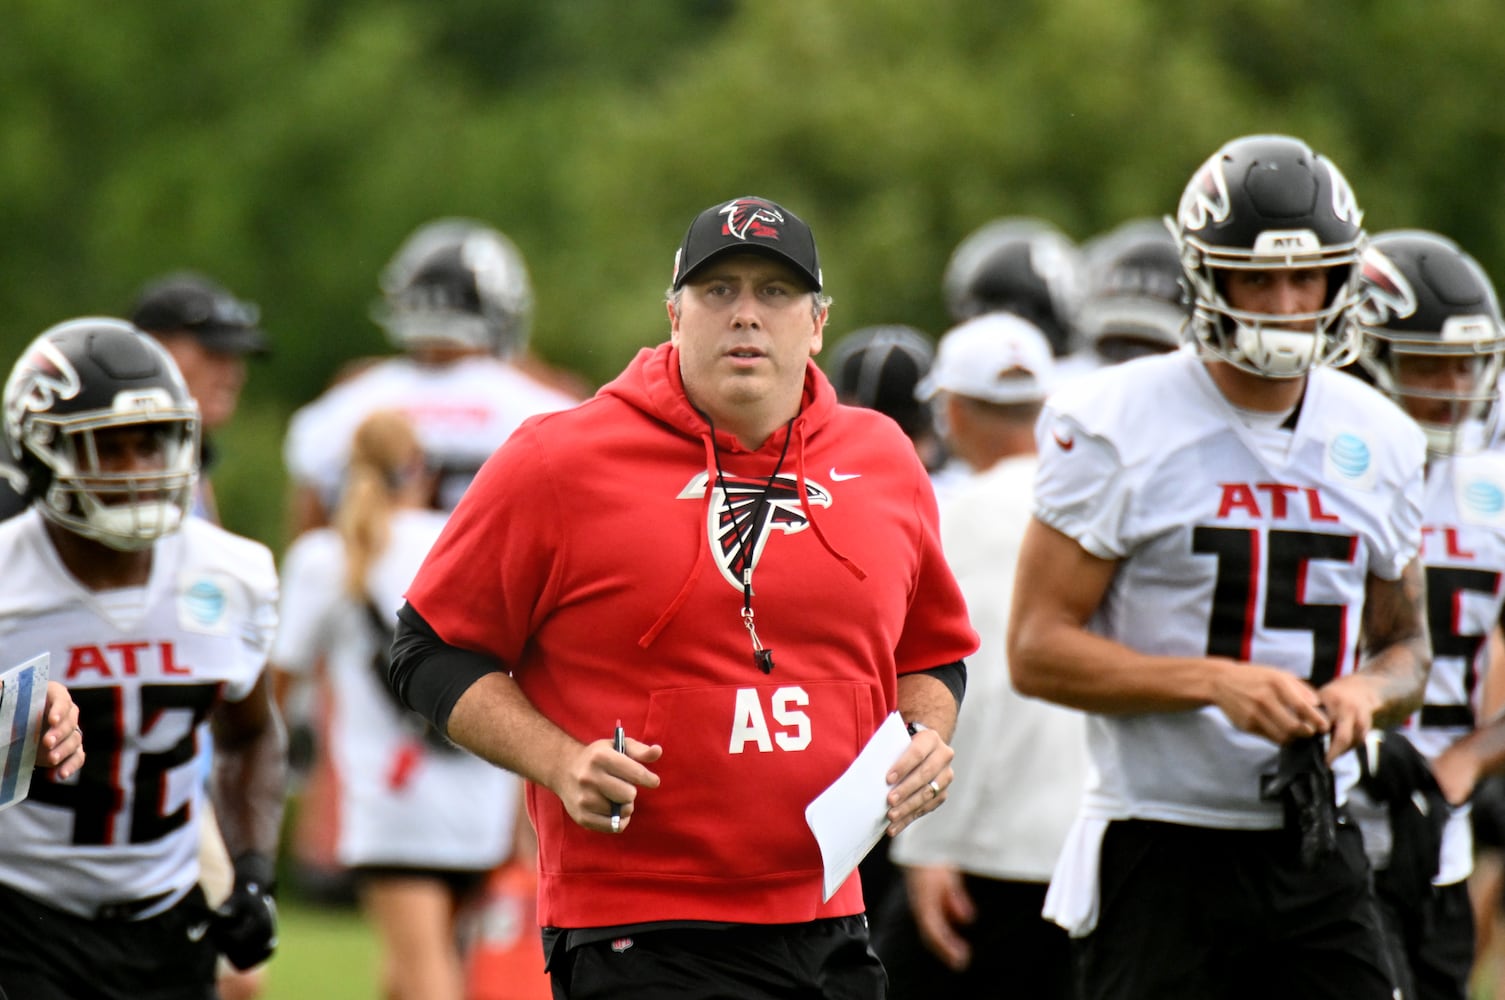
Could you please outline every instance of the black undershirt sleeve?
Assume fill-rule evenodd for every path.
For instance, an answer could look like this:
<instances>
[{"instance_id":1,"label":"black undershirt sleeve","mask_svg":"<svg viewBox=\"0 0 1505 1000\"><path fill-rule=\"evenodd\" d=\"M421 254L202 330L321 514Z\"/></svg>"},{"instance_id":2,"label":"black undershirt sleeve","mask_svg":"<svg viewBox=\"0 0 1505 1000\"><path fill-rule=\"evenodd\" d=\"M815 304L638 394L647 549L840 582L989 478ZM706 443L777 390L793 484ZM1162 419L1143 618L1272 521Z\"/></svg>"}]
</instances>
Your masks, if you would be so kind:
<instances>
[{"instance_id":1,"label":"black undershirt sleeve","mask_svg":"<svg viewBox=\"0 0 1505 1000\"><path fill-rule=\"evenodd\" d=\"M494 657L447 644L410 604L405 603L398 612L388 679L389 685L401 702L427 719L442 733L447 732L447 722L455 704L467 689L486 674L505 670L504 664ZM961 660L920 671L934 677L946 686L959 706L965 693L967 675L965 663Z\"/></svg>"},{"instance_id":2,"label":"black undershirt sleeve","mask_svg":"<svg viewBox=\"0 0 1505 1000\"><path fill-rule=\"evenodd\" d=\"M966 688L967 672L964 661L959 660L954 662L916 672L929 675L944 683L960 707Z\"/></svg>"},{"instance_id":3,"label":"black undershirt sleeve","mask_svg":"<svg viewBox=\"0 0 1505 1000\"><path fill-rule=\"evenodd\" d=\"M447 733L448 718L460 697L477 681L489 673L505 671L505 665L496 657L447 644L410 604L405 603L398 613L388 677L389 685L400 701L425 718L441 733Z\"/></svg>"}]
</instances>

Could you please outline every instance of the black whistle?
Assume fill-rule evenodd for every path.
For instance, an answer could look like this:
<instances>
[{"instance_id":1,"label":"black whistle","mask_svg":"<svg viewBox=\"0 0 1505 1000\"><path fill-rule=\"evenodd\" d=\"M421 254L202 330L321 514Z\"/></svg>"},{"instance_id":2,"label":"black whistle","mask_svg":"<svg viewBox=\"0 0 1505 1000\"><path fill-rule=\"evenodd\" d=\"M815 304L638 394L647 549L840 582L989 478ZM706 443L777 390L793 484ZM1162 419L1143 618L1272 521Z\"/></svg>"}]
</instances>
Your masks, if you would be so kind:
<instances>
[{"instance_id":1,"label":"black whistle","mask_svg":"<svg viewBox=\"0 0 1505 1000\"><path fill-rule=\"evenodd\" d=\"M754 651L754 658L756 666L766 674L770 674L774 666L772 650L764 648Z\"/></svg>"}]
</instances>

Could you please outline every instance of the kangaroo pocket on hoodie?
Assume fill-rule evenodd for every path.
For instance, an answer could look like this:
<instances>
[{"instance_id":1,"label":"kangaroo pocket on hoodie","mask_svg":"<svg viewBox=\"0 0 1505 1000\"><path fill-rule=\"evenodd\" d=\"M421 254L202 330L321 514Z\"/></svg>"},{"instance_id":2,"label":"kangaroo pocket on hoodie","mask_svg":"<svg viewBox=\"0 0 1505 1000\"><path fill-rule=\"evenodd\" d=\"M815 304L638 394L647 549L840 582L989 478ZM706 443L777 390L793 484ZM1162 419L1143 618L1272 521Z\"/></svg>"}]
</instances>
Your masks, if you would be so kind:
<instances>
[{"instance_id":1,"label":"kangaroo pocket on hoodie","mask_svg":"<svg viewBox=\"0 0 1505 1000\"><path fill-rule=\"evenodd\" d=\"M820 851L802 816L805 805L845 770L875 729L872 688L859 682L792 681L663 690L652 693L643 732L629 734L645 742L662 744L663 756L652 767L662 780L659 789L640 789L629 834L621 839L615 871L732 879L820 870Z\"/></svg>"}]
</instances>

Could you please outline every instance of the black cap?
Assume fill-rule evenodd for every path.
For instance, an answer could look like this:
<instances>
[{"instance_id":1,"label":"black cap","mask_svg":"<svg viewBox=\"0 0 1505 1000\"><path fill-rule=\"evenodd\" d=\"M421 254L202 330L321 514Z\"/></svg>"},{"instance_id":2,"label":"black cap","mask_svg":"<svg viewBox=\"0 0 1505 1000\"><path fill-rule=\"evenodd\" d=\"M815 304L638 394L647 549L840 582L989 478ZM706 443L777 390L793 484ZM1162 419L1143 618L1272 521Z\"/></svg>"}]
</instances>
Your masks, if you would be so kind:
<instances>
[{"instance_id":1,"label":"black cap","mask_svg":"<svg viewBox=\"0 0 1505 1000\"><path fill-rule=\"evenodd\" d=\"M147 333L188 332L194 334L208 349L229 354L266 354L270 348L269 340L259 326L259 308L253 303L238 300L225 288L204 276L186 272L168 276L151 283L142 290L130 315L131 323Z\"/></svg>"},{"instance_id":2,"label":"black cap","mask_svg":"<svg viewBox=\"0 0 1505 1000\"><path fill-rule=\"evenodd\" d=\"M727 253L740 252L758 253L782 261L796 270L818 292L823 285L814 238L808 226L792 213L773 202L758 197L743 197L713 206L701 212L691 224L675 257L672 285L674 290L680 289L694 272L713 259Z\"/></svg>"}]
</instances>

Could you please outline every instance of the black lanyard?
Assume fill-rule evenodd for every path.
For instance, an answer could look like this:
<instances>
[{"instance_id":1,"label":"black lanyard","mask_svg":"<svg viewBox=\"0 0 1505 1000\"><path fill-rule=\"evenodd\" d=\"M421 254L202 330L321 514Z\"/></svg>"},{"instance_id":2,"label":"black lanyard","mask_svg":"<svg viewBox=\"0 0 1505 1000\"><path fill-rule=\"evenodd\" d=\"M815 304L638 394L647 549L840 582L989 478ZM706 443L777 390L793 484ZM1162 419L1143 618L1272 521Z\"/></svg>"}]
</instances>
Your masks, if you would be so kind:
<instances>
[{"instance_id":1,"label":"black lanyard","mask_svg":"<svg viewBox=\"0 0 1505 1000\"><path fill-rule=\"evenodd\" d=\"M751 639L754 665L767 675L774 667L773 651L763 646L757 633L754 620L752 580L754 556L750 543L755 542L755 527L750 527L748 540L744 542L740 524L734 517L732 523L739 550L743 552L746 560L742 575L744 601L740 614ZM789 448L794 417L786 425L786 436L778 461L755 501L750 520L752 524L757 524L756 518L761 518L768 501L769 493L779 474ZM709 416L705 415L711 430L713 456L717 477L716 485L726 503L730 498L719 456L719 448L716 443L714 423Z\"/></svg>"}]
</instances>

